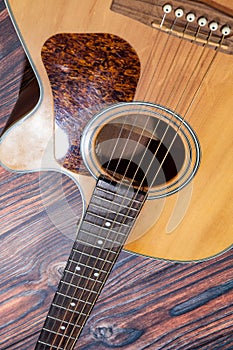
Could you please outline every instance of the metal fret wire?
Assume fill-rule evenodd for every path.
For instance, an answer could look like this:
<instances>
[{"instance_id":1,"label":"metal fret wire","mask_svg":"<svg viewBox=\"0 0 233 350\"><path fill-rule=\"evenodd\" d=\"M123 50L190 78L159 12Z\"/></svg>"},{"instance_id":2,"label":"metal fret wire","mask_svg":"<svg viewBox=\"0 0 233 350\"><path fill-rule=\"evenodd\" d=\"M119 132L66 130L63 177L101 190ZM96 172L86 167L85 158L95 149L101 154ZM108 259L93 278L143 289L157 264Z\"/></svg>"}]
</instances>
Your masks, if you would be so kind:
<instances>
[{"instance_id":1,"label":"metal fret wire","mask_svg":"<svg viewBox=\"0 0 233 350\"><path fill-rule=\"evenodd\" d=\"M199 87L196 92L192 101L192 103L193 103L196 97L197 93L198 93L205 78L207 74L206 74L205 75L200 85L199 86ZM216 55L215 55L212 61L211 62L211 63L207 72L208 73L209 70L212 64L214 59L215 59ZM188 112L191 107L189 106L188 110L186 111L185 116L186 116ZM224 38L225 37L222 37L222 41ZM134 222L136 219L135 217ZM214 53L217 54L217 53L218 52ZM181 128L181 125L180 126ZM157 177L157 174L156 175Z\"/></svg>"},{"instance_id":2,"label":"metal fret wire","mask_svg":"<svg viewBox=\"0 0 233 350\"><path fill-rule=\"evenodd\" d=\"M176 130L175 136L174 136L164 157L156 173L152 182L156 179L158 174L161 169L164 162L177 136L179 131L183 124L186 119L186 116L190 108L190 104L189 107ZM168 122L168 124L165 130L157 148L149 165L148 168L149 169L155 158L160 147L161 146L164 139L171 124L171 122ZM201 87L208 72L211 67L217 53L216 51L212 59L202 80L201 81L197 90L194 94L194 98L192 99L191 103L193 103ZM156 126L155 130L153 131L152 136L148 143L143 155L142 154L141 160L139 163L138 168L139 168L146 154L148 148L151 142L152 138L155 134L160 121L159 121ZM187 91L187 88L192 77L192 74L191 74L179 100L176 107L180 104L185 92ZM206 43L204 46L201 54L194 69L194 73L196 71L203 56L205 51L206 45ZM148 171L148 169L141 182L142 184L145 179L147 175ZM209 40L211 35L209 35L208 40ZM144 128L142 132L143 132L145 128Z\"/></svg>"}]
</instances>

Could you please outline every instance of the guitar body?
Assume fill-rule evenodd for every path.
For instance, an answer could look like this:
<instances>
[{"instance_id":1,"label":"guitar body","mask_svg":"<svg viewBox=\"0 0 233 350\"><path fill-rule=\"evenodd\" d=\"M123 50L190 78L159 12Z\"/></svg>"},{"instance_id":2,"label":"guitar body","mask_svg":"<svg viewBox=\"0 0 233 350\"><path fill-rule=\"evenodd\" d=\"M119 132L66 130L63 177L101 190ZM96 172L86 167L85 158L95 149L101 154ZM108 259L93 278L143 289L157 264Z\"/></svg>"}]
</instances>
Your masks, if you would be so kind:
<instances>
[{"instance_id":1,"label":"guitar body","mask_svg":"<svg viewBox=\"0 0 233 350\"><path fill-rule=\"evenodd\" d=\"M76 109L83 110L87 107L80 97L87 98L91 110L80 123L77 116L77 122L82 131L95 115L112 103L127 101L144 101L146 92L146 100L172 110L179 103L178 114L184 116L197 137L200 148L201 157L194 179L169 196L150 198L145 203L125 248L136 253L163 259L184 261L205 259L220 253L232 246L232 202L231 198L233 190L232 171L232 140L233 124L231 116L233 108L233 61L232 54L218 52L215 60L210 64L214 51L208 47L196 71L195 65L202 53L202 47L186 41L181 48L179 38L170 36L167 44L168 34L152 28L136 20L123 15L111 9L112 1L76 0L63 1L43 0L38 2L10 0L7 3L26 51L36 71L41 88L41 98L35 109L14 125L5 133L1 147L1 156L4 166L14 171L23 171L54 170L65 173L77 183L83 195L83 211L86 208L97 180L83 167L73 166L73 160L64 162L60 159L70 159L66 156L71 140L68 129L63 128L61 119L57 122L56 108L59 99L55 92L59 90L67 106L70 100L66 98L65 87L53 80L53 64L63 64L59 61L52 62L55 47L59 47L61 41L75 42L74 52L81 52L84 45L83 55L75 65L78 71L82 71L81 65L87 65L88 74L84 72L84 90L78 89L77 94ZM110 100L101 96L97 105L95 97L88 95L88 81L92 81L92 71L100 51L97 42L103 48L111 47L117 51L121 46L130 52L129 57L119 59L124 65L113 64L112 77L119 73L117 69L135 69L129 74L129 81L134 78L131 89L127 86L120 87L123 97ZM69 60L71 47L66 53L63 69L72 73L66 80L71 81L75 70ZM227 13L233 14L233 6L229 1L217 0L215 5ZM188 95L179 102L170 97L177 86ZM156 76L153 69L161 63L160 74ZM176 67L172 67L169 58L175 56ZM169 48L169 54L164 61L164 49ZM86 41L92 42L92 47L86 49ZM193 77L186 89L188 75ZM81 140L77 139L76 148L80 147ZM109 89L115 90L115 81ZM183 71L186 59L190 60ZM187 54L195 45L192 54Z\"/></svg>"}]
</instances>

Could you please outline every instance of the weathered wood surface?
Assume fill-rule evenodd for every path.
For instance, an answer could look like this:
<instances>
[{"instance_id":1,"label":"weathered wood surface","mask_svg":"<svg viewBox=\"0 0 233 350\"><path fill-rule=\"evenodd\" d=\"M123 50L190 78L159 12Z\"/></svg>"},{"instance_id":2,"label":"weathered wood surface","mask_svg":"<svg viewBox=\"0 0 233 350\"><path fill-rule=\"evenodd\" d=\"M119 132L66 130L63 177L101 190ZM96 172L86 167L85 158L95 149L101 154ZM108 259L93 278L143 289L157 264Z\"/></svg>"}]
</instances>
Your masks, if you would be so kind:
<instances>
[{"instance_id":1,"label":"weathered wood surface","mask_svg":"<svg viewBox=\"0 0 233 350\"><path fill-rule=\"evenodd\" d=\"M91 349L106 350L110 348L118 348L124 350L149 349L153 350L158 349L233 349L233 266L232 262L233 250L229 250L220 256L202 263L181 264L161 261L134 255L126 252L122 253L77 344L76 349ZM1 169L1 243L0 330L0 348L14 350L32 350L34 346L71 248L77 221L82 212L81 197L76 185L68 178L55 173L45 173L17 174ZM12 75L4 83L5 89L1 89L1 102L4 95L4 104L1 103L1 126L5 125L17 98L20 80L18 60L25 59L19 44L10 35L9 40L16 43L14 60L10 60L8 68ZM9 51L5 50L2 60L6 63ZM5 14L2 0L0 7ZM10 24L5 22L4 27Z\"/></svg>"}]
</instances>

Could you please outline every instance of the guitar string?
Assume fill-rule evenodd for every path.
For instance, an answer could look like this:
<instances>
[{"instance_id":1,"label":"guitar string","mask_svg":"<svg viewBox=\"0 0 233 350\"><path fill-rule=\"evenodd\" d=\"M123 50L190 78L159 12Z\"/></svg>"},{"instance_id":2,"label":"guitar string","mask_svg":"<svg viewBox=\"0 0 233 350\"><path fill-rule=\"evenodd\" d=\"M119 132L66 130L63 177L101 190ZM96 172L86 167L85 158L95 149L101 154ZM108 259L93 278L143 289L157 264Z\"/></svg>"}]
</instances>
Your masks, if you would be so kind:
<instances>
[{"instance_id":1,"label":"guitar string","mask_svg":"<svg viewBox=\"0 0 233 350\"><path fill-rule=\"evenodd\" d=\"M116 219L115 218L115 220L116 220Z\"/></svg>"},{"instance_id":2,"label":"guitar string","mask_svg":"<svg viewBox=\"0 0 233 350\"><path fill-rule=\"evenodd\" d=\"M124 132L124 128L127 122L127 116L124 120L121 129L110 156L107 165L105 169L106 171L109 170L110 163L113 158L115 151L119 145L119 140L121 140L122 133ZM167 36L162 48L160 56L158 59L159 63L162 58L163 58L164 54L164 52L168 44L173 28L175 25L177 18L175 18L170 29L170 31ZM150 68L150 64L152 60L153 56L153 53L157 43L162 33L163 32L159 31L155 41L150 52L149 58L150 59L146 61L146 64L145 71ZM129 140L138 119L138 113L134 119L134 122L132 123L130 132L128 136L128 140ZM150 79L150 80L146 90L149 90L153 79L154 78ZM154 69L152 76L153 77L159 66L158 64ZM120 158L119 159L117 163L116 168L119 166ZM122 154L126 147L127 147L127 143L126 142L123 150ZM148 124L149 118L148 118L146 122L146 126ZM152 29L152 32L154 32L154 29Z\"/></svg>"},{"instance_id":3,"label":"guitar string","mask_svg":"<svg viewBox=\"0 0 233 350\"><path fill-rule=\"evenodd\" d=\"M223 39L224 39L224 35L223 35L215 53L209 65L207 70L202 79L198 87L195 92L191 102L185 113L183 118L179 126L176 131L176 133L160 165L158 170L156 173L152 182L153 185L153 183L157 177L158 174L171 148L178 133L178 132L183 124L185 119L199 92L205 80L205 79L209 72L216 58L219 51L220 46L221 47ZM141 183L142 185L145 177L146 177L147 173L148 172L146 172L143 179L142 179ZM151 162L147 169L149 169L152 162L151 160Z\"/></svg>"},{"instance_id":4,"label":"guitar string","mask_svg":"<svg viewBox=\"0 0 233 350\"><path fill-rule=\"evenodd\" d=\"M104 267L106 263L108 257L113 253L114 253L114 259L110 259L112 260L111 263L112 267L113 267L116 260L119 255L120 251L117 252L117 253L113 250L109 250L106 259L102 264L104 265L102 267L101 265L101 270L104 270ZM108 277L108 271L106 271L105 277L103 281L99 281L96 279L93 284L92 289L93 292L95 287L97 282L100 282L102 285L103 286L105 282ZM127 238L127 235L124 234L124 240L120 243L116 240L111 248L113 248L117 241L117 245L123 246ZM83 327L85 323L85 322L91 311L90 311L86 314L85 319L84 323L83 321ZM98 235L96 238L95 247L98 248L97 243L98 238L100 238ZM97 295L94 301L91 301L92 306L93 305L95 304L95 300L97 299L98 295ZM73 331L70 335L71 338L75 330L73 327ZM82 311L79 311L81 316L82 313L83 315L83 308ZM82 329L82 327L80 327L79 331L79 335ZM84 301L87 302L88 302L89 298L89 295L88 298ZM76 326L78 322L78 320L77 319L75 322ZM144 200L141 204L141 206L142 206L145 200L145 197ZM137 217L133 218L133 222L137 219L135 218ZM71 321L66 325L67 328ZM82 300L82 296L81 296L78 298ZM93 269L93 267L90 266L88 267ZM81 289L86 287L86 284L85 287L80 287ZM80 262L76 264L78 266ZM104 239L104 237L100 237L103 239ZM73 298L75 298L74 296L73 294ZM70 310L71 312L73 311L71 310ZM64 322L67 323L67 321Z\"/></svg>"},{"instance_id":5,"label":"guitar string","mask_svg":"<svg viewBox=\"0 0 233 350\"><path fill-rule=\"evenodd\" d=\"M204 76L195 92L194 96L185 113L184 116L181 121L179 126L177 128L175 135L172 140L162 161L160 164L159 168L156 173L152 182L156 179L158 174L161 169L164 162L177 136L179 131L183 125L183 124L186 119L186 117L190 110L197 97L198 94L201 88L202 87L206 77L210 70L215 60L218 53L218 51L216 51L215 54L212 59ZM150 167L151 163L150 163L148 168ZM145 174L144 178L145 178L147 174Z\"/></svg>"},{"instance_id":6,"label":"guitar string","mask_svg":"<svg viewBox=\"0 0 233 350\"><path fill-rule=\"evenodd\" d=\"M150 163L148 166L148 170L149 169L153 162L156 157L156 156L171 125L171 121L169 121L165 130L160 140L156 150ZM172 140L172 142L169 147L169 149L166 153L162 162L160 165L155 177L157 177L159 169L160 171L162 166L162 165L166 159L167 156L174 142L178 132L186 119L186 117L187 113L186 112L180 123L180 125L177 130L175 134L174 140ZM154 131L153 132L145 150L143 155L142 156L139 165L138 163L138 168L139 168L146 154L147 150L151 143L152 139L156 132L156 130L160 122L160 120L159 120ZM192 73L186 84L182 93L174 110L177 114L177 107L182 99L193 76L193 71ZM203 48L202 52L198 60L194 69L194 73L199 67L199 64L204 55L205 50L207 43L208 45L208 40L207 42ZM146 176L147 172L142 179L141 184L145 180ZM209 40L210 38L210 34L208 39Z\"/></svg>"},{"instance_id":7,"label":"guitar string","mask_svg":"<svg viewBox=\"0 0 233 350\"><path fill-rule=\"evenodd\" d=\"M148 143L144 153L141 158L141 160L138 166L137 170L139 169L142 162L150 144L153 138L151 137L155 136L155 133L157 128L160 121L159 120L154 131L151 136L149 143ZM169 123L162 137L153 157L149 166L149 167L146 168L149 169L159 149L166 134L168 129L169 129L170 123ZM204 53L205 47L206 47L211 35L210 34L212 33L209 33L208 39L206 44L205 45L199 60L198 61L195 67L195 71L197 69L200 61ZM184 91L181 97L181 99L183 95L185 91L186 91L190 81L193 74L191 74L190 78L187 83L184 89ZM139 186L139 187L143 184L144 178L145 180L146 175L145 175ZM166 158L168 154L168 152L167 152L164 158L165 158L162 162L162 164L163 164ZM183 125L185 119L184 117L181 123ZM141 134L142 135L145 129L145 126ZM132 184L135 177L134 175L132 182ZM186 118L187 113L186 112L185 116ZM173 145L174 141L174 139L172 142ZM169 147L169 151L170 149L172 147ZM132 156L131 159L130 161L132 161ZM158 175L158 172L155 174ZM160 165L159 170L161 167ZM178 131L180 128L179 126L179 128ZM176 133L178 132L177 130Z\"/></svg>"},{"instance_id":8,"label":"guitar string","mask_svg":"<svg viewBox=\"0 0 233 350\"><path fill-rule=\"evenodd\" d=\"M201 84L200 85L195 94L192 103L195 99L197 94L201 87L203 82L204 82L205 78L209 71L216 56L215 54L215 56L212 60L209 66L209 68L202 80ZM188 109L186 113L185 112L185 116L186 116L189 109ZM157 175L158 174L154 175L157 176ZM217 52L216 53L217 55Z\"/></svg>"},{"instance_id":9,"label":"guitar string","mask_svg":"<svg viewBox=\"0 0 233 350\"><path fill-rule=\"evenodd\" d=\"M111 268L107 270L103 279L101 282L102 286L101 290L105 284L107 279L108 279L110 271L113 267L128 237L128 231L127 233L123 233L119 231L116 232L116 237L117 239L119 235L124 235L124 239L119 242L118 242L116 238L113 242L113 245L109 249L106 257L102 263L101 270L104 270L105 266L108 261L108 259L113 252L115 258L111 259ZM142 202L140 203L140 207L137 209L139 213L144 204L144 203L146 199L146 195L145 195ZM92 310L90 310L86 316L82 326L80 330L81 331L84 326L86 321L90 314ZM100 295L96 295L93 301L91 301L92 305L93 306L94 306L96 301L99 296ZM132 219L131 223L131 227L132 227L137 218L138 214ZM136 198L138 194L138 192L134 194L133 200L132 198L130 202L134 202L135 198L138 201ZM95 285L96 287L97 279L93 284L92 288L90 292L94 291ZM116 245L120 247L116 253L113 249ZM97 261L96 259L94 266L95 269L97 265ZM96 243L95 241L96 244L99 237L99 236L96 237ZM100 230L104 228L105 227L99 227ZM100 253L97 258L98 260L100 257ZM99 250L103 252L103 248ZM126 198L123 198L123 203L125 199ZM119 212L118 212L116 216L118 216ZM101 236L101 238L105 239L105 238ZM88 301L89 297L88 297L86 301ZM116 224L116 219L114 221ZM116 195L117 197L117 192ZM104 245L103 243L102 246Z\"/></svg>"},{"instance_id":10,"label":"guitar string","mask_svg":"<svg viewBox=\"0 0 233 350\"><path fill-rule=\"evenodd\" d=\"M196 92L193 98L192 102L188 108L185 114L185 116L186 116L191 107L191 106L195 100L198 93L205 79L205 78L209 71L216 56L216 55L215 55L212 60L206 73L201 82L201 83L196 91ZM166 154L163 161L166 159L167 154ZM174 140L173 140L170 147L172 146ZM156 177L159 171L159 169L155 176ZM162 162L160 166L161 167L163 162ZM179 129L181 126L180 124ZM217 52L215 53L217 54Z\"/></svg>"},{"instance_id":11,"label":"guitar string","mask_svg":"<svg viewBox=\"0 0 233 350\"><path fill-rule=\"evenodd\" d=\"M200 83L198 88L195 93L191 103L187 110L186 109L185 116L186 116L191 107L191 106L194 102L198 93L202 86L208 73L211 68L214 61L218 53L218 51L216 51L214 57L213 57L205 74ZM160 167L161 169L162 164L166 158L167 154L166 155L161 163ZM177 132L170 146L171 147L177 134ZM159 168L156 174L155 173L155 178L156 178L159 171ZM221 43L220 42L219 47L221 46ZM182 122L179 127L180 128L182 124ZM222 38L221 42L223 39L223 36ZM168 151L167 153L170 151L168 149Z\"/></svg>"},{"instance_id":12,"label":"guitar string","mask_svg":"<svg viewBox=\"0 0 233 350\"><path fill-rule=\"evenodd\" d=\"M167 85L166 83L169 78L174 71L175 67L176 67L175 62L175 61L177 57L180 58L180 56L178 54L181 48L182 44L184 44L184 37L185 33L188 28L189 24L189 22L187 22L185 26L183 33L182 31L182 36L176 39L179 39L179 43L175 50L175 51L172 57L170 58L171 62L170 66L169 67L167 71L166 69L166 76L162 83L163 83L162 87L158 89L158 94L156 98L157 101L162 91L165 91L161 88L165 88ZM151 87L153 82L153 88L155 85L155 72L154 71L152 79L150 81L150 85ZM147 93L149 93L150 89L150 86L145 92L144 98L142 99L143 101L147 100ZM161 71L164 67L163 61L162 63L159 59L158 61L160 65L161 63ZM167 58L166 56L162 51L162 55L163 55L165 60L164 60L166 63ZM169 33L172 34L172 28ZM149 98L148 99L150 102L151 93ZM151 89L151 90L155 90L153 89L155 88Z\"/></svg>"},{"instance_id":13,"label":"guitar string","mask_svg":"<svg viewBox=\"0 0 233 350\"><path fill-rule=\"evenodd\" d=\"M152 78L150 81L149 86L148 86L145 94L143 100L145 100L146 95L150 88L151 84L154 79L155 75L157 72L158 66L156 66L153 73ZM164 53L166 45L164 45L164 46L161 51L160 57L159 57L158 61L161 63L163 55L166 59L166 55ZM141 133L141 136L138 141L138 145L141 139L149 121L149 117L148 117ZM126 142L124 148L121 153L121 157L118 158L121 159L122 156L127 146L128 141L131 135L132 134L130 133ZM132 160L134 155L135 155L137 148L135 148L132 156L128 164L127 169L125 172L126 173L128 169L129 165ZM176 22L177 18L175 18L170 29L169 33L170 35ZM175 54L173 58L176 58L175 57L178 52L182 42L182 38L180 38L180 42ZM187 31L188 25L190 23L187 22L183 31L182 36L184 36L186 29ZM152 135L154 136L160 122L160 120L159 119L156 125L154 134ZM172 68L172 66L175 61L175 59L174 59L173 59L169 69L170 71ZM136 121L132 124L131 132L132 132L133 129L135 125ZM116 170L119 164L120 161L119 159L116 168ZM166 43L167 45L168 44L169 34ZM112 154L110 158L111 159L113 155L113 151ZM162 85L165 85L164 81ZM198 33L198 29L196 33L197 34ZM120 134L118 140L121 136ZM127 120L127 117L124 119ZM111 162L109 161L108 165ZM160 74L160 70L159 73L157 74ZM188 61L187 59L186 62Z\"/></svg>"},{"instance_id":14,"label":"guitar string","mask_svg":"<svg viewBox=\"0 0 233 350\"><path fill-rule=\"evenodd\" d=\"M147 62L150 61L151 61L153 52L153 49L150 51L150 55L149 57L146 64L149 66L150 62ZM154 42L153 48L156 46L157 42L158 38L159 40L159 35L156 36L157 41L156 39ZM83 294L82 292L82 295L78 298L81 299L83 295ZM88 282L87 280L85 287L88 283ZM81 312L82 312L85 306L84 306ZM80 260L82 257L83 256L80 256ZM160 34L160 30L158 33ZM154 32L153 28L152 31ZM107 236L106 240L108 238ZM70 284L72 282L71 280ZM176 22L176 19L175 20ZM174 26L174 23L173 24ZM169 35L168 36L169 38ZM165 44L166 46L166 43ZM162 54L161 55L162 57ZM111 211L111 208L110 209ZM94 267L95 269L95 266Z\"/></svg>"},{"instance_id":15,"label":"guitar string","mask_svg":"<svg viewBox=\"0 0 233 350\"><path fill-rule=\"evenodd\" d=\"M175 64L175 60L181 47L182 41L182 39L188 27L188 23L187 23L180 39L179 45L178 46L175 51L175 55L172 58L168 71L171 72ZM144 159L145 154L147 151L154 136L156 136L156 132L158 127L160 123L160 120L158 120L155 126L149 142L142 157L141 156L141 161L135 173L139 170L141 163ZM137 139L137 144L140 145L140 142L142 138L147 127L148 123L150 119L150 116L148 116L145 123L138 140ZM126 174L129 168L130 164L133 160L134 156L137 151L137 145L134 149L134 150L126 168L125 173ZM121 154L120 158L124 157L123 156L124 150L126 149L129 138L128 136L127 142L126 140L125 146ZM155 78L156 70L155 69L150 84ZM143 101L146 100L147 90L144 96ZM156 154L158 150L160 146L160 144L157 148L156 152ZM164 85L166 85L166 78L163 84ZM134 123L131 130L134 128L135 124L136 123ZM187 59L184 61L186 62L189 60ZM189 56L189 52L187 56L188 58ZM162 50L162 55L163 53L163 48ZM169 73L166 75L169 76ZM156 101L158 98L157 96ZM167 103L164 104L167 105Z\"/></svg>"},{"instance_id":16,"label":"guitar string","mask_svg":"<svg viewBox=\"0 0 233 350\"><path fill-rule=\"evenodd\" d=\"M203 79L203 81L204 81L204 80ZM198 90L199 90L199 89L198 88ZM187 114L187 113L186 112L186 114Z\"/></svg>"},{"instance_id":17,"label":"guitar string","mask_svg":"<svg viewBox=\"0 0 233 350\"><path fill-rule=\"evenodd\" d=\"M192 59L192 54L193 48L195 51L195 45L194 45L196 40L198 36L199 30L200 28L198 27L194 37L194 40L191 40L191 44L189 49L187 57L189 59L185 59L185 62L182 68L183 71L186 71L186 68L189 66L190 62L191 57ZM176 96L177 92L182 81L182 75L180 74L177 81L176 80L176 85L174 85L168 96L166 104L170 104L172 97L172 96Z\"/></svg>"},{"instance_id":18,"label":"guitar string","mask_svg":"<svg viewBox=\"0 0 233 350\"><path fill-rule=\"evenodd\" d=\"M152 58L153 48L151 51L151 56L150 54L149 61ZM168 39L170 35L166 36L168 37L164 46L165 48L168 41ZM155 40L154 46L155 48L156 42L158 40L159 34L157 37L157 40ZM119 211L115 217L115 221L116 219L116 218L119 214L121 215ZM173 27L176 21L176 18L172 26ZM86 285L87 287L88 282L87 280ZM85 306L83 307L81 312L82 312ZM148 66L149 66L149 62L147 61ZM123 128L123 126L121 129L121 133ZM164 53L161 53L161 57L163 54ZM82 294L80 297L81 300L82 296ZM108 237L108 235L106 239L110 238ZM119 140L120 135L118 138ZM115 240L114 245L116 242ZM97 257L100 257L100 253L99 256ZM152 31L154 31L153 28ZM110 159L112 157L111 155ZM78 322L78 321L79 320L75 321ZM94 268L96 267L95 265ZM159 31L158 33L160 33ZM107 217L106 219L108 219ZM113 155L113 152L112 153ZM111 208L110 209L111 211ZM104 227L103 228L104 230ZM100 252L101 254L101 251Z\"/></svg>"},{"instance_id":19,"label":"guitar string","mask_svg":"<svg viewBox=\"0 0 233 350\"><path fill-rule=\"evenodd\" d=\"M178 66L176 63L176 59L178 58L178 61L182 55L182 52L178 53L184 48L186 51L186 44L190 44L190 45L187 56L185 58L181 71L186 71L186 69L190 62L191 57L192 59L191 53L194 48L195 51L196 47L193 43L195 43L198 36L199 30L199 26L197 29L195 34L194 35L194 40L192 39L189 43L188 41L184 41L184 37L185 33L188 28L189 22L185 25L185 29L181 37L179 37L180 41L175 53L175 54L171 60L171 63L167 73L166 74L165 81L163 81L163 87L164 87L168 86L170 77ZM173 93L179 89L180 83L183 78L182 74L179 74L178 79L177 81L176 79L176 84L173 84L173 86L167 98L167 101L163 104L167 106L170 102L170 98L176 94ZM162 92L164 93L164 89L161 88L158 93L158 95L154 98L159 104L160 96L161 95L163 95ZM152 93L151 91L149 99L147 100L151 100L151 97ZM147 96L145 96L143 100L145 100ZM168 82L166 85L167 80ZM181 45L184 44L184 46Z\"/></svg>"},{"instance_id":20,"label":"guitar string","mask_svg":"<svg viewBox=\"0 0 233 350\"><path fill-rule=\"evenodd\" d=\"M217 47L216 48L214 55L211 60L205 73L198 87L195 92L193 97L188 107L180 124L177 129L176 133L163 159L157 172L154 177L155 180L166 158L169 151L172 146L177 135L179 130L183 124L187 115L191 108L206 78L216 58L220 48L224 39L224 35L222 35L222 37ZM150 164L148 167L149 170L150 166ZM141 182L142 185L143 181L143 179ZM152 184L154 181L153 179ZM145 175L144 178L146 175L145 173Z\"/></svg>"}]
</instances>

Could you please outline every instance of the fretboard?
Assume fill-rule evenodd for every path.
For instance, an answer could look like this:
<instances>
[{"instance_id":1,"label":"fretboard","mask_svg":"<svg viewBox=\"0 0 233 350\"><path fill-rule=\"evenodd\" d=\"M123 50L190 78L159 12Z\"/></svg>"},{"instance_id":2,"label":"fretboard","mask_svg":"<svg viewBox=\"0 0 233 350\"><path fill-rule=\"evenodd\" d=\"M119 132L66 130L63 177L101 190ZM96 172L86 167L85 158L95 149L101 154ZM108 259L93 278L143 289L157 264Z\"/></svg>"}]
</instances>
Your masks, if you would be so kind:
<instances>
[{"instance_id":1,"label":"fretboard","mask_svg":"<svg viewBox=\"0 0 233 350\"><path fill-rule=\"evenodd\" d=\"M35 350L62 349L66 350L73 349L75 343L82 330L101 291L109 275L139 213L145 199L146 194L144 192L135 190L124 185L105 180L101 178L98 181L83 220L62 277L37 343Z\"/></svg>"}]
</instances>

